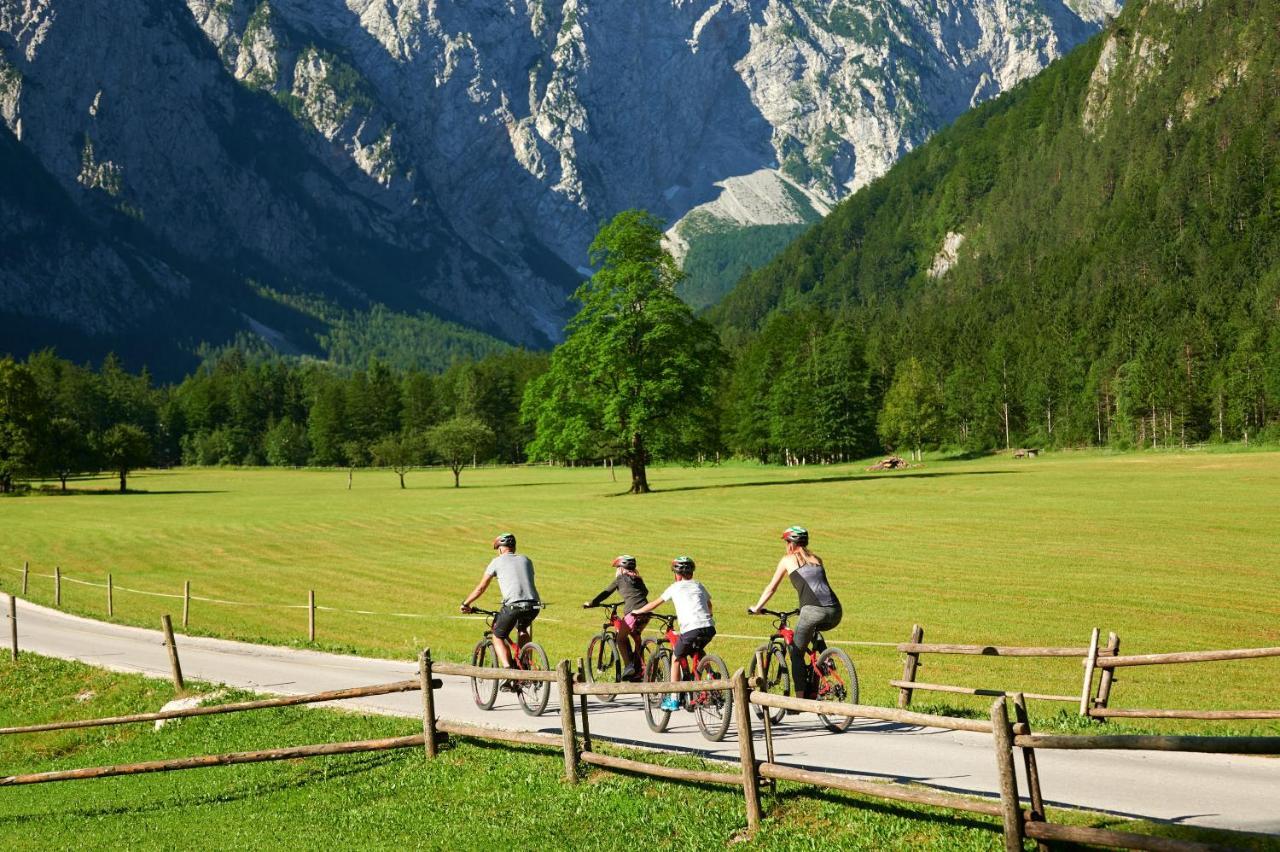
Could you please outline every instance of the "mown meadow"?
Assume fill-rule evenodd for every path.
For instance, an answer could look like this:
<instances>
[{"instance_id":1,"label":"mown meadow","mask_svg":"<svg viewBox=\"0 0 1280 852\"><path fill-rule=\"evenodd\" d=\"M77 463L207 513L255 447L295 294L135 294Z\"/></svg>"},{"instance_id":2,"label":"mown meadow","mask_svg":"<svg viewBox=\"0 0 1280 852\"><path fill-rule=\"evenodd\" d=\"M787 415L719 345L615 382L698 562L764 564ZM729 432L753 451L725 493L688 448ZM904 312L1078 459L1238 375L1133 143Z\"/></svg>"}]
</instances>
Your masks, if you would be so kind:
<instances>
[{"instance_id":1,"label":"mown meadow","mask_svg":"<svg viewBox=\"0 0 1280 852\"><path fill-rule=\"evenodd\" d=\"M692 554L715 602L719 631L714 648L734 666L744 664L769 623L746 615L780 555L779 530L792 523L808 526L845 606L845 621L829 638L847 642L904 642L914 622L924 626L926 641L1083 646L1093 626L1118 632L1128 653L1280 644L1280 555L1275 508L1280 502L1280 453L1120 454L1081 451L1030 458L929 459L923 467L899 473L866 473L862 465L769 467L741 463L653 470L653 495L624 495L625 475L614 483L607 469L536 466L467 469L457 490L448 471L413 471L404 491L390 471L357 471L349 491L346 470L186 469L140 473L131 483L138 493L115 495L111 479L78 481L71 495L36 494L0 500L0 590L16 591L23 560L31 562L30 600L51 604L55 563L64 572L63 608L103 618L106 591L71 581L103 582L114 574L116 620L155 627L162 612L181 613L181 600L135 594L124 589L178 594L190 579L193 595L264 607L192 602L191 632L280 643L305 644L306 610L306 591L314 588L319 606L397 615L318 612L319 647L403 658L428 645L438 658L464 659L483 625L456 612L491 555L488 543L497 531L512 529L536 565L539 588L548 604L535 633L553 658L580 656L602 613L579 608L610 579L609 561L620 552L633 553L655 592L666 584L673 555ZM1280 681L1280 664L1263 661L1128 670L1118 678L1113 707L1271 707ZM1079 691L1079 663L932 656L924 658L920 680L1071 694ZM896 694L886 683L901 672L901 657L890 647L850 644L863 681L862 700L888 704ZM984 700L917 693L918 701L978 710ZM774 603L791 606L795 593L784 587Z\"/></svg>"}]
</instances>

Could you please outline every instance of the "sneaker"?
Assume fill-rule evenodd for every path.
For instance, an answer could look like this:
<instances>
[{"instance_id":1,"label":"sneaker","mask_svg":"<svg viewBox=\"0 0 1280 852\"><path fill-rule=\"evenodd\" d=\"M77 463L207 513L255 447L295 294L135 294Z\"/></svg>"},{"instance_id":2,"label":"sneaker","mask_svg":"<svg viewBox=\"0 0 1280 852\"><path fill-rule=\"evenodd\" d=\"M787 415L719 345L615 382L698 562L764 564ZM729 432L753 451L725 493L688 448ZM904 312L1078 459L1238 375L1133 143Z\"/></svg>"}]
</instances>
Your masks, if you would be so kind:
<instances>
[{"instance_id":1,"label":"sneaker","mask_svg":"<svg viewBox=\"0 0 1280 852\"><path fill-rule=\"evenodd\" d=\"M662 702L660 706L662 710L670 712L680 709L680 703L677 697L668 695Z\"/></svg>"},{"instance_id":2,"label":"sneaker","mask_svg":"<svg viewBox=\"0 0 1280 852\"><path fill-rule=\"evenodd\" d=\"M640 672L635 667L628 667L623 669L620 678L622 681L633 682L638 679Z\"/></svg>"}]
</instances>

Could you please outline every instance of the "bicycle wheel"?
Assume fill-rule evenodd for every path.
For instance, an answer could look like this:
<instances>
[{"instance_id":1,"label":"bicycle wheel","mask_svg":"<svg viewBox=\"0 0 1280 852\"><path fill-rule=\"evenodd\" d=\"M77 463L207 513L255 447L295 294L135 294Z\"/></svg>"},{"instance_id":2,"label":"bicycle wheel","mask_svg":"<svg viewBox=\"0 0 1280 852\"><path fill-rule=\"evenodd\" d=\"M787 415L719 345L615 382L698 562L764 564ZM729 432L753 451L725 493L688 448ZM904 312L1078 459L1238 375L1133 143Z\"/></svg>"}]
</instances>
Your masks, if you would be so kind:
<instances>
[{"instance_id":1,"label":"bicycle wheel","mask_svg":"<svg viewBox=\"0 0 1280 852\"><path fill-rule=\"evenodd\" d=\"M589 644L585 661L585 676L588 683L617 683L621 678L621 663L615 637L611 632L601 632L592 638ZM604 703L616 701L617 695L596 695L597 699Z\"/></svg>"},{"instance_id":2,"label":"bicycle wheel","mask_svg":"<svg viewBox=\"0 0 1280 852\"><path fill-rule=\"evenodd\" d=\"M538 716L544 712L549 701L550 683L545 681L524 681L517 684L518 688L517 695L522 708L527 715ZM538 644L530 642L520 650L520 668L532 671L547 671L549 667L547 655Z\"/></svg>"},{"instance_id":3,"label":"bicycle wheel","mask_svg":"<svg viewBox=\"0 0 1280 852\"><path fill-rule=\"evenodd\" d=\"M732 712L732 693L728 690L715 690L695 693L690 697L695 699L695 714L697 723L705 738L713 742L720 742L727 732ZM697 671L697 678L704 681L728 679L728 669L723 660L714 655L707 655L699 664Z\"/></svg>"},{"instance_id":4,"label":"bicycle wheel","mask_svg":"<svg viewBox=\"0 0 1280 852\"><path fill-rule=\"evenodd\" d=\"M758 657L763 654L764 664L764 676L765 691L771 694L785 696L790 694L791 684L785 647L775 643L759 646L750 663L748 675L749 679L757 677ZM757 719L763 720L767 711L773 724L778 724L784 719L786 711L782 708L768 708L758 705L753 705Z\"/></svg>"},{"instance_id":5,"label":"bicycle wheel","mask_svg":"<svg viewBox=\"0 0 1280 852\"><path fill-rule=\"evenodd\" d=\"M471 678L471 688L476 705L483 710L491 710L495 702L499 687L499 681L490 679ZM497 664L491 640L487 638L478 643L473 650L472 659L472 665L480 667L496 667Z\"/></svg>"},{"instance_id":6,"label":"bicycle wheel","mask_svg":"<svg viewBox=\"0 0 1280 852\"><path fill-rule=\"evenodd\" d=\"M816 696L818 700L856 704L859 698L859 691L856 669L851 659L841 648L829 648L820 655L816 664L819 674ZM834 732L844 732L851 726L853 718L842 715L829 715L819 713L820 717L827 728Z\"/></svg>"},{"instance_id":7,"label":"bicycle wheel","mask_svg":"<svg viewBox=\"0 0 1280 852\"><path fill-rule=\"evenodd\" d=\"M644 708L647 724L652 731L660 733L665 732L669 723L670 711L661 709L661 704L667 694L663 693L644 694ZM672 659L670 649L658 648L651 656L646 666L644 679L646 683L670 682Z\"/></svg>"}]
</instances>

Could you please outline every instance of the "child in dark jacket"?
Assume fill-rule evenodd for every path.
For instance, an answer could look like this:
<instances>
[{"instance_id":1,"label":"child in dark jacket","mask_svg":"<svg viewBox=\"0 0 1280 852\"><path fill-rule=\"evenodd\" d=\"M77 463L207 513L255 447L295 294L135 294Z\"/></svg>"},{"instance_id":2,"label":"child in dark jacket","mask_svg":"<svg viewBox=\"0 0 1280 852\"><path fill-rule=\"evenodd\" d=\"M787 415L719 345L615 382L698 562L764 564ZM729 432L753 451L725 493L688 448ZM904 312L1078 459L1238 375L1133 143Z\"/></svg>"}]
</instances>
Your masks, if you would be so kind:
<instances>
[{"instance_id":1,"label":"child in dark jacket","mask_svg":"<svg viewBox=\"0 0 1280 852\"><path fill-rule=\"evenodd\" d=\"M623 680L640 681L643 675L640 668L642 641L642 632L649 620L648 616L632 614L648 603L648 590L644 581L637 572L637 562L634 556L620 555L611 563L615 570L614 580L590 601L584 603L584 609L597 606L616 591L624 601L623 613L628 613L618 626L618 645L624 665Z\"/></svg>"}]
</instances>

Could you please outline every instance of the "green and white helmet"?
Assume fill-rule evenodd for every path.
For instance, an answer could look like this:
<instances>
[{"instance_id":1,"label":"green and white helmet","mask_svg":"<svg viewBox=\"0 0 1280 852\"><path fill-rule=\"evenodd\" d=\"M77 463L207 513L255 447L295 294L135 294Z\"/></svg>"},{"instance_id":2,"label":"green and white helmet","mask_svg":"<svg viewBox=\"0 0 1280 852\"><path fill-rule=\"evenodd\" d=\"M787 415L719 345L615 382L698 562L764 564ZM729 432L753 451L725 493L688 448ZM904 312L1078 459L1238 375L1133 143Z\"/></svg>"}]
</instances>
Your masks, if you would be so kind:
<instances>
[{"instance_id":1,"label":"green and white helmet","mask_svg":"<svg viewBox=\"0 0 1280 852\"><path fill-rule=\"evenodd\" d=\"M807 546L809 539L809 533L805 528L798 526L790 526L782 533L781 538L788 543L802 546Z\"/></svg>"},{"instance_id":2,"label":"green and white helmet","mask_svg":"<svg viewBox=\"0 0 1280 852\"><path fill-rule=\"evenodd\" d=\"M696 566L694 561L691 557L685 556L678 556L673 560L671 565L673 573L682 576L688 577L693 575Z\"/></svg>"}]
</instances>

